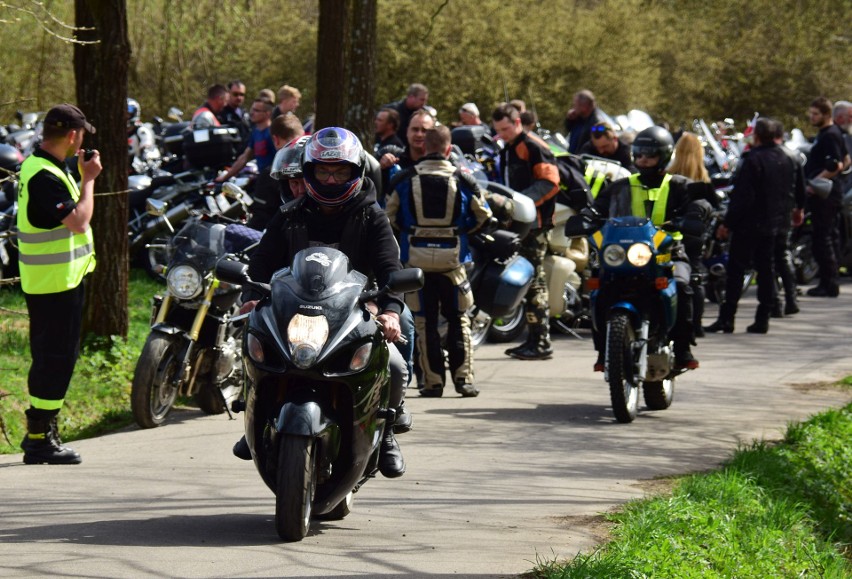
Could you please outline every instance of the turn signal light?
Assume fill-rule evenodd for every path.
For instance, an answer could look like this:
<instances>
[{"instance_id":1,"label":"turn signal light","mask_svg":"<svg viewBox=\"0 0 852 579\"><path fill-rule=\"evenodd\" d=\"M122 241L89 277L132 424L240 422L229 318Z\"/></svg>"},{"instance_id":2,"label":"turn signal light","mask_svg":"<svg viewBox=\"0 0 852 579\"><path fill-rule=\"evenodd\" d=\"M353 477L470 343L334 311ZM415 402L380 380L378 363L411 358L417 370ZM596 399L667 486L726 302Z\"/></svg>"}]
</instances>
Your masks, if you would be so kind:
<instances>
[{"instance_id":1,"label":"turn signal light","mask_svg":"<svg viewBox=\"0 0 852 579\"><path fill-rule=\"evenodd\" d=\"M660 290L662 290L667 288L669 284L669 279L665 277L657 277L659 278L655 278L655 289Z\"/></svg>"},{"instance_id":2,"label":"turn signal light","mask_svg":"<svg viewBox=\"0 0 852 579\"><path fill-rule=\"evenodd\" d=\"M586 291L598 290L600 287L600 278L594 277L585 280L585 285Z\"/></svg>"}]
</instances>

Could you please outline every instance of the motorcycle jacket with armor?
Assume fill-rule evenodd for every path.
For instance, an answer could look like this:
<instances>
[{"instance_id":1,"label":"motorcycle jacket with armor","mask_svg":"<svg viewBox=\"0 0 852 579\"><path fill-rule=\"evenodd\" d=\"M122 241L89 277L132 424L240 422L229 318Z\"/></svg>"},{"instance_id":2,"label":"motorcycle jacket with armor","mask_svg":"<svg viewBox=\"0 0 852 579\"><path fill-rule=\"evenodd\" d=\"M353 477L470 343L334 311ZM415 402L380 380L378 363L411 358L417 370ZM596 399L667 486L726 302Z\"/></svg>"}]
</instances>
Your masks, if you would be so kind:
<instances>
[{"instance_id":1,"label":"motorcycle jacket with armor","mask_svg":"<svg viewBox=\"0 0 852 579\"><path fill-rule=\"evenodd\" d=\"M456 167L440 154L431 154L424 157L414 166L400 172L391 181L392 193L389 197L386 211L392 226L401 231L400 242L402 262L412 267L419 267L426 271L449 271L472 260L468 243L468 234L478 229L491 217L491 213L474 178Z\"/></svg>"},{"instance_id":2,"label":"motorcycle jacket with armor","mask_svg":"<svg viewBox=\"0 0 852 579\"><path fill-rule=\"evenodd\" d=\"M531 198L534 202L537 209L538 218L536 229L552 229L556 197L560 189L560 175L548 146L539 137L523 131L513 142L507 144L500 154L500 163L503 175L503 184Z\"/></svg>"}]
</instances>

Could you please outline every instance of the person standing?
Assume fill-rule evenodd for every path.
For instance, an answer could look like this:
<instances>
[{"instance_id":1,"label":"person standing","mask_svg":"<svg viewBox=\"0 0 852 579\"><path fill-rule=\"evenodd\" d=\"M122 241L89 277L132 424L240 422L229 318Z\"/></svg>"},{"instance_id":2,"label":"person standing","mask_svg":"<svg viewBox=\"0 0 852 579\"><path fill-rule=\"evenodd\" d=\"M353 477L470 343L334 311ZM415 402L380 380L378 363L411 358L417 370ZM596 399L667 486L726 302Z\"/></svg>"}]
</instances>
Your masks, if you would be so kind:
<instances>
[{"instance_id":1,"label":"person standing","mask_svg":"<svg viewBox=\"0 0 852 579\"><path fill-rule=\"evenodd\" d=\"M704 329L709 332L733 332L738 301L741 296L745 272L753 266L757 272L758 292L758 306L753 324L747 327L747 333L768 333L770 315L776 302L776 269L774 257L777 235L791 219L791 203L796 183L796 165L775 141L776 121L765 117L757 118L754 129L754 146L744 155L733 182L733 189L723 223L716 234L722 239L731 236L725 298L720 307L718 320Z\"/></svg>"},{"instance_id":2,"label":"person standing","mask_svg":"<svg viewBox=\"0 0 852 579\"><path fill-rule=\"evenodd\" d=\"M405 98L385 105L381 108L392 108L398 112L400 119L397 134L400 139L405 141L410 120L415 112L425 107L427 103L429 94L428 89L424 84L414 83L409 86Z\"/></svg>"},{"instance_id":3,"label":"person standing","mask_svg":"<svg viewBox=\"0 0 852 579\"><path fill-rule=\"evenodd\" d=\"M95 150L87 161L81 149L84 135L96 132L80 109L70 104L61 104L49 110L43 121L43 141L40 147L22 163L20 174L19 212L17 216L20 276L29 316L32 361L28 376L30 407L26 412L27 432L21 444L25 464L79 464L82 457L72 449L61 444L56 418L62 407L79 353L84 294L83 278L95 268L94 240L90 222L93 212L94 181L102 170L99 153ZM82 182L79 188L67 169L65 158L77 156Z\"/></svg>"},{"instance_id":4,"label":"person standing","mask_svg":"<svg viewBox=\"0 0 852 579\"><path fill-rule=\"evenodd\" d=\"M566 113L565 126L566 134L568 134L569 152L577 154L585 143L589 142L591 138L591 127L602 123L606 120L597 107L595 96L591 91L584 89L574 94L572 108Z\"/></svg>"},{"instance_id":5,"label":"person standing","mask_svg":"<svg viewBox=\"0 0 852 579\"><path fill-rule=\"evenodd\" d=\"M208 89L206 102L193 113L191 124L191 129L197 129L222 126L223 122L222 115L227 104L229 96L228 89L223 85L217 84L212 86Z\"/></svg>"},{"instance_id":6,"label":"person standing","mask_svg":"<svg viewBox=\"0 0 852 579\"><path fill-rule=\"evenodd\" d=\"M247 116L242 108L246 95L246 87L240 80L234 80L228 83L228 99L227 104L223 109L221 115L224 124L238 129L243 143L249 137L250 128Z\"/></svg>"},{"instance_id":7,"label":"person standing","mask_svg":"<svg viewBox=\"0 0 852 579\"><path fill-rule=\"evenodd\" d=\"M813 251L819 267L819 284L807 291L807 295L817 297L837 297L839 293L839 266L834 244L838 217L842 201L842 190L838 178L848 156L841 131L832 121L832 103L826 97L819 97L810 103L809 116L811 124L819 130L805 165L805 179L823 178L831 180L833 184L830 194L824 199L815 194L811 187L807 186L813 231Z\"/></svg>"},{"instance_id":8,"label":"person standing","mask_svg":"<svg viewBox=\"0 0 852 579\"><path fill-rule=\"evenodd\" d=\"M382 108L376 114L374 118L374 128L376 137L373 149L375 158L379 158L386 152L385 147L394 147L389 151L401 151L405 149L405 144L397 135L400 120L398 112L394 109L390 108Z\"/></svg>"},{"instance_id":9,"label":"person standing","mask_svg":"<svg viewBox=\"0 0 852 579\"><path fill-rule=\"evenodd\" d=\"M522 241L521 253L535 267L535 276L526 296L525 311L528 334L526 342L520 346L506 350L506 354L515 358L528 360L547 359L553 355L549 331L548 286L543 264L553 223L556 196L559 191L560 179L558 170L548 146L536 135L524 131L518 109L508 103L497 107L492 114L493 125L498 137L504 141L505 145L500 154L500 165L503 169L503 181L505 185L528 196L534 201L537 211L537 224Z\"/></svg>"},{"instance_id":10,"label":"person standing","mask_svg":"<svg viewBox=\"0 0 852 579\"><path fill-rule=\"evenodd\" d=\"M480 391L474 386L473 354L467 310L473 306L473 296L465 265L472 260L468 240L470 234L480 229L491 217L491 213L475 179L454 166L448 159L451 148L451 135L447 126L438 126L427 131L425 139L425 156L415 165L397 174L391 181L393 192L389 195L386 213L392 226L400 232L401 261L408 267L419 267L426 273L422 290L405 295L405 301L414 314L420 368L424 384L419 393L425 397L441 397L445 383L444 353L439 332L439 313L447 320L446 346L450 373L456 390L462 397L476 397Z\"/></svg>"}]
</instances>

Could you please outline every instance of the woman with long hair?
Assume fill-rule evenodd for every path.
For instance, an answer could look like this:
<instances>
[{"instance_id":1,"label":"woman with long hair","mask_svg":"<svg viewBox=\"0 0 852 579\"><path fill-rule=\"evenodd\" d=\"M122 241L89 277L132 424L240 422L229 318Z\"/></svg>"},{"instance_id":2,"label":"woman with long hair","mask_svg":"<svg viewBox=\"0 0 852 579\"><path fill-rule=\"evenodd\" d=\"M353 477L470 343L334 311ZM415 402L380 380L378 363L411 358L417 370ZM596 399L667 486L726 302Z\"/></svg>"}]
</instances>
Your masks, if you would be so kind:
<instances>
[{"instance_id":1,"label":"woman with long hair","mask_svg":"<svg viewBox=\"0 0 852 579\"><path fill-rule=\"evenodd\" d=\"M704 154L703 145L695 134L685 131L677 142L672 161L667 169L668 173L682 175L695 181L710 183L710 178L704 163Z\"/></svg>"}]
</instances>

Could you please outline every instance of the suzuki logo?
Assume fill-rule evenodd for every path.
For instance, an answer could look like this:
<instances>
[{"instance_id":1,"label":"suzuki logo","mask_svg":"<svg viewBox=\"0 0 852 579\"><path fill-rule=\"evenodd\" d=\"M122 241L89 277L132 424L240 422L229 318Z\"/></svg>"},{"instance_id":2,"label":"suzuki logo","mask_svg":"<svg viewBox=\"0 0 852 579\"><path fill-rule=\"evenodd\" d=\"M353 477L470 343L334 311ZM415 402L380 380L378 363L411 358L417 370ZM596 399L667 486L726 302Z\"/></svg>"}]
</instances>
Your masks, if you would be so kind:
<instances>
[{"instance_id":1,"label":"suzuki logo","mask_svg":"<svg viewBox=\"0 0 852 579\"><path fill-rule=\"evenodd\" d=\"M315 253L306 257L305 260L306 262L314 261L325 267L331 266L331 260L326 254L322 253Z\"/></svg>"}]
</instances>

